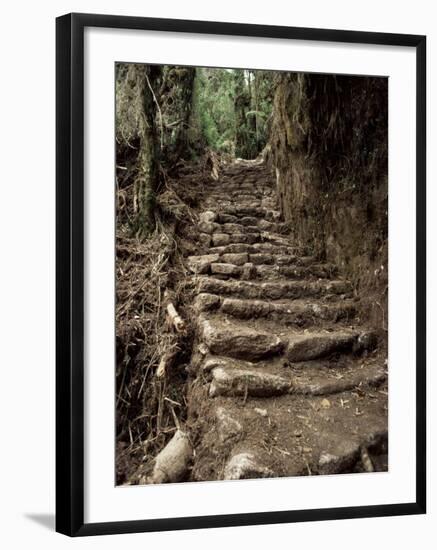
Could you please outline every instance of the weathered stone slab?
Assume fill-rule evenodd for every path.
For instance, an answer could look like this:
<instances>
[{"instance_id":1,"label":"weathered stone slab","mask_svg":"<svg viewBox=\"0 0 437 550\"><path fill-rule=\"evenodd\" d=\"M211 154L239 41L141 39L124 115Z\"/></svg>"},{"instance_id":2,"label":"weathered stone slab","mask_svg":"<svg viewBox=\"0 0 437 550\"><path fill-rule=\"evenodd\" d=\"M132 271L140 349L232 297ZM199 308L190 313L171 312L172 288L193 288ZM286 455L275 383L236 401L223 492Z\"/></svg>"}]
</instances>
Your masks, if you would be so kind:
<instances>
[{"instance_id":1,"label":"weathered stone slab","mask_svg":"<svg viewBox=\"0 0 437 550\"><path fill-rule=\"evenodd\" d=\"M194 304L194 308L197 312L210 311L217 309L220 305L221 300L219 296L213 294L205 293L201 293L196 296Z\"/></svg>"},{"instance_id":2,"label":"weathered stone slab","mask_svg":"<svg viewBox=\"0 0 437 550\"><path fill-rule=\"evenodd\" d=\"M307 361L323 357L336 352L343 352L352 351L355 342L357 337L356 333L337 333L317 334L309 334L295 335L289 338L286 353L288 360L292 362Z\"/></svg>"},{"instance_id":3,"label":"weathered stone slab","mask_svg":"<svg viewBox=\"0 0 437 550\"><path fill-rule=\"evenodd\" d=\"M255 279L257 275L257 270L255 266L251 263L247 261L242 268L241 275L241 279L246 280L248 280Z\"/></svg>"},{"instance_id":4,"label":"weathered stone slab","mask_svg":"<svg viewBox=\"0 0 437 550\"><path fill-rule=\"evenodd\" d=\"M248 231L249 231L249 227L243 225L238 223L226 223L220 226L223 232L228 233L242 233ZM256 226L254 229L257 230Z\"/></svg>"},{"instance_id":5,"label":"weathered stone slab","mask_svg":"<svg viewBox=\"0 0 437 550\"><path fill-rule=\"evenodd\" d=\"M198 237L199 242L205 246L208 247L211 245L211 236L208 234L204 233L200 233Z\"/></svg>"},{"instance_id":6,"label":"weathered stone slab","mask_svg":"<svg viewBox=\"0 0 437 550\"><path fill-rule=\"evenodd\" d=\"M298 394L309 395L327 395L351 390L357 387L368 386L375 387L385 382L387 378L387 374L384 369L380 367L371 366L361 368L352 373L345 374L343 378L339 379L328 378L320 376L307 381L296 380L293 387L293 392Z\"/></svg>"},{"instance_id":7,"label":"weathered stone slab","mask_svg":"<svg viewBox=\"0 0 437 550\"><path fill-rule=\"evenodd\" d=\"M297 259L295 255L287 254L289 255L281 254L274 254L264 253L260 252L260 253L250 255L250 261L258 265L291 265L296 264Z\"/></svg>"},{"instance_id":8,"label":"weathered stone slab","mask_svg":"<svg viewBox=\"0 0 437 550\"><path fill-rule=\"evenodd\" d=\"M203 233L211 234L215 231L217 231L220 229L220 225L216 223L211 222L201 221L198 225L199 231Z\"/></svg>"},{"instance_id":9,"label":"weathered stone slab","mask_svg":"<svg viewBox=\"0 0 437 550\"><path fill-rule=\"evenodd\" d=\"M240 219L240 223L245 226L255 226L258 224L259 218L255 217L248 216L244 216Z\"/></svg>"},{"instance_id":10,"label":"weathered stone slab","mask_svg":"<svg viewBox=\"0 0 437 550\"><path fill-rule=\"evenodd\" d=\"M232 253L246 253L250 251L252 246L244 243L232 243L234 244L229 244L225 246L221 247L220 253L223 254Z\"/></svg>"},{"instance_id":11,"label":"weathered stone slab","mask_svg":"<svg viewBox=\"0 0 437 550\"><path fill-rule=\"evenodd\" d=\"M212 380L209 393L211 397L220 396L245 396L268 397L288 393L292 385L290 381L280 376L263 372L264 371L255 369L251 370L247 369L229 368L217 367L212 370Z\"/></svg>"},{"instance_id":12,"label":"weathered stone slab","mask_svg":"<svg viewBox=\"0 0 437 550\"><path fill-rule=\"evenodd\" d=\"M214 246L223 246L228 245L231 241L230 235L229 235L225 233L214 233L212 236L212 242Z\"/></svg>"},{"instance_id":13,"label":"weathered stone slab","mask_svg":"<svg viewBox=\"0 0 437 550\"><path fill-rule=\"evenodd\" d=\"M188 267L193 273L198 274L204 274L209 272L211 263L219 261L219 254L210 254L204 255L192 256L188 257L187 263Z\"/></svg>"},{"instance_id":14,"label":"weathered stone slab","mask_svg":"<svg viewBox=\"0 0 437 550\"><path fill-rule=\"evenodd\" d=\"M260 234L246 232L248 233L235 233L229 234L230 241L228 242L235 243L243 243L252 244L256 242L260 239Z\"/></svg>"},{"instance_id":15,"label":"weathered stone slab","mask_svg":"<svg viewBox=\"0 0 437 550\"><path fill-rule=\"evenodd\" d=\"M255 264L257 265L270 264L274 264L275 262L277 257L271 254L265 253L256 253L254 254L250 254L250 261Z\"/></svg>"},{"instance_id":16,"label":"weathered stone slab","mask_svg":"<svg viewBox=\"0 0 437 550\"><path fill-rule=\"evenodd\" d=\"M239 266L241 266L247 262L248 262L248 254L246 253L226 253L228 254L223 254L220 258L222 262L233 264Z\"/></svg>"},{"instance_id":17,"label":"weathered stone slab","mask_svg":"<svg viewBox=\"0 0 437 550\"><path fill-rule=\"evenodd\" d=\"M280 353L284 347L283 342L275 335L254 330L247 327L236 324L202 319L200 322L200 330L201 338L213 353L226 356L251 360L257 360Z\"/></svg>"},{"instance_id":18,"label":"weathered stone slab","mask_svg":"<svg viewBox=\"0 0 437 550\"><path fill-rule=\"evenodd\" d=\"M260 219L258 223L258 227L262 230L265 231L270 230L274 227L274 223L270 221L264 219Z\"/></svg>"},{"instance_id":19,"label":"weathered stone slab","mask_svg":"<svg viewBox=\"0 0 437 550\"><path fill-rule=\"evenodd\" d=\"M239 276L241 272L241 267L228 263L212 263L211 266L211 273L214 274L226 276Z\"/></svg>"},{"instance_id":20,"label":"weathered stone slab","mask_svg":"<svg viewBox=\"0 0 437 550\"><path fill-rule=\"evenodd\" d=\"M218 219L219 223L234 223L238 222L239 218L237 216L229 214L221 213L218 214Z\"/></svg>"},{"instance_id":21,"label":"weathered stone slab","mask_svg":"<svg viewBox=\"0 0 437 550\"><path fill-rule=\"evenodd\" d=\"M352 317L355 313L355 306L344 301L339 304L329 304L323 305L308 303L298 303L294 302L286 303L277 303L269 301L259 300L242 300L234 298L225 298L222 303L221 307L221 311L238 318L245 319L264 317L286 321L288 323L296 323L300 325L311 323L318 319L329 320L336 322L342 319L347 319Z\"/></svg>"},{"instance_id":22,"label":"weathered stone slab","mask_svg":"<svg viewBox=\"0 0 437 550\"><path fill-rule=\"evenodd\" d=\"M318 297L327 294L340 294L348 288L346 283L332 281L328 282L324 281L273 281L266 282L236 281L226 281L204 278L200 283L202 291L231 296L238 296L242 298L255 299L277 300L282 299L295 299L309 297ZM314 306L323 308L328 306L323 305L319 306ZM340 309L343 304L339 304ZM335 307L334 303L331 307Z\"/></svg>"},{"instance_id":23,"label":"weathered stone slab","mask_svg":"<svg viewBox=\"0 0 437 550\"><path fill-rule=\"evenodd\" d=\"M199 221L208 223L217 221L218 215L216 212L210 211L204 211L206 212L202 212L199 216Z\"/></svg>"}]
</instances>

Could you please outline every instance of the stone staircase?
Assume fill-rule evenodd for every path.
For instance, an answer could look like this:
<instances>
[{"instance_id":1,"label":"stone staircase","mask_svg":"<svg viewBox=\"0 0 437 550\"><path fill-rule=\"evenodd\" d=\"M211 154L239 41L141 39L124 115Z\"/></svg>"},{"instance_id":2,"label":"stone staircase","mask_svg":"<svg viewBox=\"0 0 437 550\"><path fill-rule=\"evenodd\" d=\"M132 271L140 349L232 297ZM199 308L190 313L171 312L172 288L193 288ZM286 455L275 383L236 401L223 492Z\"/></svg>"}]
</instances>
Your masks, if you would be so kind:
<instances>
[{"instance_id":1,"label":"stone staircase","mask_svg":"<svg viewBox=\"0 0 437 550\"><path fill-rule=\"evenodd\" d=\"M199 249L205 253L187 258L187 262L196 286L196 297L193 306L196 318L196 339L190 369L194 379L188 397L188 421L195 450L191 480L237 479L387 470L387 362L384 354L385 343L360 322L358 301L349 282L340 276L335 266L320 262L295 246L286 235L287 229L277 209L273 182L265 166L256 163L244 162L230 166L220 180L210 186L199 221Z\"/></svg>"}]
</instances>

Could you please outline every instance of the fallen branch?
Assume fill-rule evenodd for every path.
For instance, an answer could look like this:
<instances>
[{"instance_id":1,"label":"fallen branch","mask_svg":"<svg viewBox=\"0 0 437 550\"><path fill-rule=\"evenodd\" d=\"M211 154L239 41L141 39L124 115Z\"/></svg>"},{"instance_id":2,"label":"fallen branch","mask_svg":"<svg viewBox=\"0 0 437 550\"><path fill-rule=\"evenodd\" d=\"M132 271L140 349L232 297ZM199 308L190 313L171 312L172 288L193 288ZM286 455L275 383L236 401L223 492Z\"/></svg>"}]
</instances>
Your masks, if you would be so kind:
<instances>
[{"instance_id":1,"label":"fallen branch","mask_svg":"<svg viewBox=\"0 0 437 550\"><path fill-rule=\"evenodd\" d=\"M185 329L185 323L183 319L181 318L172 302L170 302L167 306L167 312L169 320L174 327L177 332L183 332Z\"/></svg>"}]
</instances>

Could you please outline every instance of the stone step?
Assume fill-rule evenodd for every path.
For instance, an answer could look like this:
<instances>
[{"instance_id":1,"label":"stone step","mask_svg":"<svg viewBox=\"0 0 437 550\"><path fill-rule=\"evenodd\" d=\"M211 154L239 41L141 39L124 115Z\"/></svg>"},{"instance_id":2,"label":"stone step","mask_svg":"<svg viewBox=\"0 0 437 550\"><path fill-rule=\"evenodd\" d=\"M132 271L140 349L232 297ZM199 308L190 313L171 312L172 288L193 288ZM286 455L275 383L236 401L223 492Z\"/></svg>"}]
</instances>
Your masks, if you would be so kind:
<instances>
[{"instance_id":1,"label":"stone step","mask_svg":"<svg viewBox=\"0 0 437 550\"><path fill-rule=\"evenodd\" d=\"M283 356L268 358L268 362L259 361L253 362L223 356L206 354L199 363L198 367L206 376L215 368L221 368L242 370L255 368L276 374L283 373L284 365L284 355L288 362L288 366L300 368L305 384L309 380L318 381L323 380L330 383L343 379L345 374L362 368L363 364L356 361L357 354L374 350L378 341L373 331L345 329L341 331L322 332L318 331L304 333L295 331L272 330L271 333L278 337L283 345ZM302 379L297 378L296 385L303 389ZM339 361L338 354L343 354L343 360ZM330 371L330 377L326 377L326 370ZM326 359L323 361L315 361L318 359ZM328 362L331 357L334 361ZM344 355L352 353L356 355Z\"/></svg>"},{"instance_id":2,"label":"stone step","mask_svg":"<svg viewBox=\"0 0 437 550\"><path fill-rule=\"evenodd\" d=\"M243 230L232 232L230 226L235 224L228 224L227 231L222 231L221 228L217 231L212 233L211 238L212 246L225 246L229 244L252 244L260 242L281 246L289 247L290 243L288 239L278 234L260 230L255 227L253 231L249 231L247 227L241 226ZM210 230L212 224L208 224ZM208 231L204 231L204 233L208 233Z\"/></svg>"},{"instance_id":3,"label":"stone step","mask_svg":"<svg viewBox=\"0 0 437 550\"><path fill-rule=\"evenodd\" d=\"M298 362L309 361L321 358L337 353L348 353L353 352L358 353L373 350L377 343L376 335L370 331L365 331L359 332L351 330L344 331L322 332L308 332L291 335L282 339L287 341L285 355L290 362Z\"/></svg>"},{"instance_id":4,"label":"stone step","mask_svg":"<svg viewBox=\"0 0 437 550\"><path fill-rule=\"evenodd\" d=\"M205 210L199 214L199 223L202 222L210 223L211 222L217 222L218 220L218 216L219 216L217 212L210 210Z\"/></svg>"},{"instance_id":5,"label":"stone step","mask_svg":"<svg viewBox=\"0 0 437 550\"><path fill-rule=\"evenodd\" d=\"M213 262L219 262L220 258L219 254L206 254L204 255L189 256L187 259L187 265L190 271L195 274L203 274L210 273L210 267Z\"/></svg>"},{"instance_id":6,"label":"stone step","mask_svg":"<svg viewBox=\"0 0 437 550\"><path fill-rule=\"evenodd\" d=\"M228 205L220 209L220 214L229 214L234 215L238 217L245 217L247 216L260 218L264 218L271 221L275 221L279 220L281 216L278 210L271 209L263 207L256 207L233 205Z\"/></svg>"},{"instance_id":7,"label":"stone step","mask_svg":"<svg viewBox=\"0 0 437 550\"><path fill-rule=\"evenodd\" d=\"M286 325L294 325L302 327L313 325L321 321L330 321L335 323L352 319L356 313L356 307L354 303L348 300L344 300L340 302L327 304L300 300L294 300L286 302L275 302L260 300L244 300L233 298L225 298L221 303L220 308L220 312L233 317L241 319L246 319L265 318L283 322Z\"/></svg>"},{"instance_id":8,"label":"stone step","mask_svg":"<svg viewBox=\"0 0 437 550\"><path fill-rule=\"evenodd\" d=\"M253 225L245 225L238 223L223 223L218 225L217 231L223 233L233 234L234 233L246 233L244 232L260 233L261 231L257 224ZM271 222L266 222L269 223Z\"/></svg>"},{"instance_id":9,"label":"stone step","mask_svg":"<svg viewBox=\"0 0 437 550\"><path fill-rule=\"evenodd\" d=\"M293 265L292 258L289 259L291 265L280 265L276 266L268 265L256 265L251 262L249 256L245 253L220 255L212 254L191 257L188 261L188 266L193 273L202 274L213 273L220 279L239 278L246 280L277 280L286 279L299 280L306 279L310 280L319 279L327 279L331 278L333 274L330 267L322 264L315 264L308 267ZM348 292L352 291L350 284ZM300 260L296 259L296 263Z\"/></svg>"},{"instance_id":10,"label":"stone step","mask_svg":"<svg viewBox=\"0 0 437 550\"><path fill-rule=\"evenodd\" d=\"M269 397L292 393L296 395L310 395L314 396L331 395L365 387L377 387L387 380L386 368L372 364L342 374L340 379L325 375L316 376L300 379L290 376L286 376L266 371L264 368L239 368L235 366L216 366L211 371L211 382L209 392L210 397L222 396L227 397Z\"/></svg>"},{"instance_id":11,"label":"stone step","mask_svg":"<svg viewBox=\"0 0 437 550\"><path fill-rule=\"evenodd\" d=\"M304 395L319 396L340 393L364 387L376 387L387 381L387 371L385 366L370 364L349 371L337 378L330 378L325 375L313 376L309 379L294 380L292 390L294 394Z\"/></svg>"},{"instance_id":12,"label":"stone step","mask_svg":"<svg viewBox=\"0 0 437 550\"><path fill-rule=\"evenodd\" d=\"M261 279L311 279L315 278L320 279L329 279L336 275L336 271L335 267L329 264L313 264L306 267L305 266L293 265L291 261L289 265L280 265L276 266L268 265L255 265L256 273L256 278Z\"/></svg>"},{"instance_id":13,"label":"stone step","mask_svg":"<svg viewBox=\"0 0 437 550\"><path fill-rule=\"evenodd\" d=\"M307 266L317 264L317 262L315 258L311 256L307 256L297 255L296 249L291 249L294 253L285 254L264 252L250 253L248 261L256 265L261 269L269 269L271 265L275 267L280 266ZM329 266L331 273L334 270L333 266ZM269 246L264 247L268 250ZM278 250L282 250L280 246ZM271 246L276 247L276 244ZM269 265L269 268L265 267Z\"/></svg>"},{"instance_id":14,"label":"stone step","mask_svg":"<svg viewBox=\"0 0 437 550\"><path fill-rule=\"evenodd\" d=\"M318 281L298 280L270 281L266 282L223 280L212 277L201 277L198 286L199 293L208 293L223 296L233 296L241 298L270 300L289 299L294 299L304 297L319 297L328 294L345 294L349 292L351 287L349 281L337 280L322 280ZM216 265L233 266L231 264L211 264ZM238 269L239 265L234 267Z\"/></svg>"},{"instance_id":15,"label":"stone step","mask_svg":"<svg viewBox=\"0 0 437 550\"><path fill-rule=\"evenodd\" d=\"M262 202L267 200L273 207L277 207L277 200L273 193L260 190L244 194L244 189L243 192L240 191L241 194L235 193L231 195L236 202L243 204L246 202L257 200Z\"/></svg>"},{"instance_id":16,"label":"stone step","mask_svg":"<svg viewBox=\"0 0 437 550\"><path fill-rule=\"evenodd\" d=\"M199 225L200 231L213 233L211 232L215 231L227 233L244 232L246 231L253 232L267 231L273 233L282 234L287 230L288 225L284 223L280 223L269 221L263 218L257 218L248 216L241 218L229 215L223 215L224 218L218 217L218 225L214 225L213 229L210 225L208 228L213 230L209 231L204 231L203 226ZM231 221L221 221L223 220L233 220Z\"/></svg>"},{"instance_id":17,"label":"stone step","mask_svg":"<svg viewBox=\"0 0 437 550\"><path fill-rule=\"evenodd\" d=\"M237 203L257 200L261 200L265 198L276 200L275 194L272 189L258 188L251 189L247 188L224 187L208 193L208 198L221 199L228 197L232 197Z\"/></svg>"},{"instance_id":18,"label":"stone step","mask_svg":"<svg viewBox=\"0 0 437 550\"><path fill-rule=\"evenodd\" d=\"M216 262L223 263L238 266L242 266L247 263L249 263L249 255L246 253L227 253L220 255L218 261Z\"/></svg>"},{"instance_id":19,"label":"stone step","mask_svg":"<svg viewBox=\"0 0 437 550\"><path fill-rule=\"evenodd\" d=\"M254 225L246 225L239 223L229 222L223 223L219 223L211 221L200 221L198 224L198 228L201 233L213 234L216 233L226 233L230 234L239 233L254 233L258 234L262 232L272 233L280 236L279 233L273 233L276 231L283 231L284 225L279 224L262 219L258 220Z\"/></svg>"},{"instance_id":20,"label":"stone step","mask_svg":"<svg viewBox=\"0 0 437 550\"><path fill-rule=\"evenodd\" d=\"M240 277L243 272L243 267L228 263L211 263L211 273L215 276L226 279L230 277Z\"/></svg>"},{"instance_id":21,"label":"stone step","mask_svg":"<svg viewBox=\"0 0 437 550\"><path fill-rule=\"evenodd\" d=\"M285 226L283 222L280 223L269 220L263 217L252 216L246 215L238 216L234 214L230 214L219 212L216 216L215 221L219 223L238 223L242 225L249 226L257 226L265 230L276 226L272 225L267 225L278 223L278 228L282 231Z\"/></svg>"},{"instance_id":22,"label":"stone step","mask_svg":"<svg viewBox=\"0 0 437 550\"><path fill-rule=\"evenodd\" d=\"M263 243L254 243L250 245L246 243L230 243L230 245L216 246L210 248L206 254L199 255L189 257L187 262L189 266L194 262L201 261L205 263L209 260L210 264L214 262L232 264L239 266L249 263L255 267L254 273L257 277L267 279L276 278L283 273L283 278L302 278L306 275L321 278L329 278L336 274L336 268L331 264L322 264L317 262L313 256L297 256L294 249L289 249L288 254L283 254L279 253L275 255L259 253L251 254L253 250L261 250L259 246L252 247ZM277 261L274 263L263 264L262 262L265 257L269 262L271 258ZM284 252L286 249L279 247L279 252ZM238 275L238 271L234 271L235 274ZM304 267L306 269L295 269Z\"/></svg>"},{"instance_id":23,"label":"stone step","mask_svg":"<svg viewBox=\"0 0 437 550\"><path fill-rule=\"evenodd\" d=\"M264 209L268 210L277 208L276 202L271 199L252 199L251 201L243 202L239 202L237 208L240 210L247 209L249 210ZM232 207L237 203L232 197L224 196L222 198L218 198L208 197L204 202L205 206L209 209L213 209L220 210Z\"/></svg>"},{"instance_id":24,"label":"stone step","mask_svg":"<svg viewBox=\"0 0 437 550\"><path fill-rule=\"evenodd\" d=\"M208 253L214 254L216 253L220 254L231 253L241 253L245 252L251 254L266 253L272 255L278 255L290 257L295 262L299 251L297 247L294 247L289 244L286 246L263 242L259 242L257 243L250 244L244 243L233 243L221 246L212 246ZM282 265L285 265L285 259Z\"/></svg>"},{"instance_id":25,"label":"stone step","mask_svg":"<svg viewBox=\"0 0 437 550\"><path fill-rule=\"evenodd\" d=\"M212 353L250 360L259 360L263 358L276 355L282 352L284 348L284 344L277 336L264 332L245 327L244 325L227 323L223 320L216 319L212 320L200 317L199 322L199 336L201 340L209 349Z\"/></svg>"},{"instance_id":26,"label":"stone step","mask_svg":"<svg viewBox=\"0 0 437 550\"><path fill-rule=\"evenodd\" d=\"M229 397L243 396L268 397L289 393L292 386L292 381L284 377L278 375L267 373L260 369L245 369L217 367L211 371L212 379L209 391L210 397L224 396Z\"/></svg>"},{"instance_id":27,"label":"stone step","mask_svg":"<svg viewBox=\"0 0 437 550\"><path fill-rule=\"evenodd\" d=\"M216 220L217 219L218 223L242 223L242 218L236 216L231 214L224 214L219 212L218 211ZM250 220L250 224L248 225L255 225L259 222L258 221L259 218L249 217L245 216L244 219L249 219ZM242 225L246 225L248 224L244 224Z\"/></svg>"},{"instance_id":28,"label":"stone step","mask_svg":"<svg viewBox=\"0 0 437 550\"><path fill-rule=\"evenodd\" d=\"M207 377L212 370L219 367L229 369L229 368L242 369L251 368L268 369L276 365L274 361L281 361L280 365L282 365L282 358L268 358L267 362L261 361L251 362L224 356L207 354L199 364L199 368L204 374Z\"/></svg>"},{"instance_id":29,"label":"stone step","mask_svg":"<svg viewBox=\"0 0 437 550\"><path fill-rule=\"evenodd\" d=\"M254 233L249 232L228 234L229 233L217 233L212 233L211 243L212 241L212 246L225 246L231 244L253 244L262 240L262 235L260 232Z\"/></svg>"}]
</instances>

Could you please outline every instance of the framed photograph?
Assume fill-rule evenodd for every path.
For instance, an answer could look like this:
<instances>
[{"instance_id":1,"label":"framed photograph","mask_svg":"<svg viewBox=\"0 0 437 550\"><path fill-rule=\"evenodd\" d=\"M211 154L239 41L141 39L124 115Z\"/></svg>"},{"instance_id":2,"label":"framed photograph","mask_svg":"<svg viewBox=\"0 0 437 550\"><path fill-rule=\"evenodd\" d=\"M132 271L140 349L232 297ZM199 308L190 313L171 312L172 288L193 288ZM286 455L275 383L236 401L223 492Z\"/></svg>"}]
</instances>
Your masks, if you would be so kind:
<instances>
[{"instance_id":1,"label":"framed photograph","mask_svg":"<svg viewBox=\"0 0 437 550\"><path fill-rule=\"evenodd\" d=\"M425 393L425 170L426 40L424 36L70 13L57 19L57 410L57 531L72 536L202 528L426 513Z\"/></svg>"}]
</instances>

